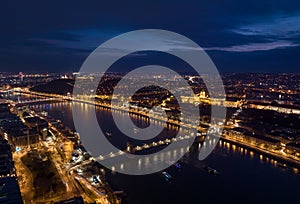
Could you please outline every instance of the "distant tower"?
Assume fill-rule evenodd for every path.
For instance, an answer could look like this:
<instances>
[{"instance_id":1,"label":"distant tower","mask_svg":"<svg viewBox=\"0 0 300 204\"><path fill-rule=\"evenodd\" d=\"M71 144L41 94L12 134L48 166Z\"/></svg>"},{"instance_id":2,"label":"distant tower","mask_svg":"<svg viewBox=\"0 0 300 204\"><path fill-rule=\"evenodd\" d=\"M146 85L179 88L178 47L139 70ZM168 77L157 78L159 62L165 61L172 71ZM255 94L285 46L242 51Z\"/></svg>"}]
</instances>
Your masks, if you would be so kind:
<instances>
[{"instance_id":1,"label":"distant tower","mask_svg":"<svg viewBox=\"0 0 300 204\"><path fill-rule=\"evenodd\" d=\"M21 72L19 72L19 77L22 82L24 78L24 76L22 72Z\"/></svg>"}]
</instances>

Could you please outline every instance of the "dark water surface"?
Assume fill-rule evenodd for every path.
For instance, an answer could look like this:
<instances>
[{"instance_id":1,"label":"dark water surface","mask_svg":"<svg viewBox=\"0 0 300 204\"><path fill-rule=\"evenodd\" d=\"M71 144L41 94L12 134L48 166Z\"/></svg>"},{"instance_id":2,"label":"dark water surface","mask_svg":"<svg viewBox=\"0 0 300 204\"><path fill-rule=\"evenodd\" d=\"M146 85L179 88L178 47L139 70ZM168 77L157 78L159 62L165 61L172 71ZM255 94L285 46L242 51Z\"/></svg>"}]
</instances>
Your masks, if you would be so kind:
<instances>
[{"instance_id":1,"label":"dark water surface","mask_svg":"<svg viewBox=\"0 0 300 204\"><path fill-rule=\"evenodd\" d=\"M128 194L123 203L137 204L184 203L289 203L300 203L300 196L299 192L300 184L300 175L296 173L297 170L291 167L284 169L276 166L276 161L240 147L222 141L221 140L211 155L204 161L197 160L197 146L193 147L193 151L189 155L184 157L180 162L181 168L170 167L166 171L172 175L172 179L169 183L163 178L161 173L142 176L132 176L115 173L107 172L107 177L114 190L123 190ZM72 102L58 102L60 103L41 104L33 106L39 110L46 110L54 119L60 119L67 127L74 128L72 117ZM110 111L102 108L97 108L96 110L98 117L104 124L107 129L112 132L112 139L118 139L118 133L111 128L111 121L106 119ZM220 175L216 176L210 174L203 169L203 165L208 165L219 171ZM83 109L92 108L90 105L78 104ZM174 130L170 129L170 133Z\"/></svg>"}]
</instances>

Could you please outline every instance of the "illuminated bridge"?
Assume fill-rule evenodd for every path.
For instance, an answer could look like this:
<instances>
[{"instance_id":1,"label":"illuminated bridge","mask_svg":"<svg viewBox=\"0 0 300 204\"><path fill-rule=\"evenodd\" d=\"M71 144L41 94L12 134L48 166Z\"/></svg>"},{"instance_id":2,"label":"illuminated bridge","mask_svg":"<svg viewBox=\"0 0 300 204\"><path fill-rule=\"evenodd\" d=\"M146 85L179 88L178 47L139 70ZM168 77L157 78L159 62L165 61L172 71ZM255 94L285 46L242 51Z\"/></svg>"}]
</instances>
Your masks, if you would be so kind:
<instances>
[{"instance_id":1,"label":"illuminated bridge","mask_svg":"<svg viewBox=\"0 0 300 204\"><path fill-rule=\"evenodd\" d=\"M25 100L27 99L23 100L19 100L18 99L17 104L27 104L34 103L45 102L60 101L64 101L60 98L42 98L38 99L33 99Z\"/></svg>"}]
</instances>

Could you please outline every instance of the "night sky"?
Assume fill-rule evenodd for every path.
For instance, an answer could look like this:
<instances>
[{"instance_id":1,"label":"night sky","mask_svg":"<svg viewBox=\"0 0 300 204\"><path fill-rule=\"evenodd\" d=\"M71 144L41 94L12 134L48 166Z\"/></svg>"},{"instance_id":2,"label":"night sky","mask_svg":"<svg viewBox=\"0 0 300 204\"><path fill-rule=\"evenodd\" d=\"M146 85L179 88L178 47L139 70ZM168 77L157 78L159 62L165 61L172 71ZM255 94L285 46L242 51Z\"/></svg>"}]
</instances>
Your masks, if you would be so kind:
<instances>
[{"instance_id":1,"label":"night sky","mask_svg":"<svg viewBox=\"0 0 300 204\"><path fill-rule=\"evenodd\" d=\"M215 0L204 0L184 1L180 0L122 1L82 1L19 1L9 0L1 2L0 11L0 54L0 71L7 72L49 72L78 71L81 65L90 52L103 42L119 34L138 29L165 29L184 35L196 42L206 50L217 66L220 72L299 72L300 64L300 0L254 0L250 1L232 0L223 1Z\"/></svg>"}]
</instances>

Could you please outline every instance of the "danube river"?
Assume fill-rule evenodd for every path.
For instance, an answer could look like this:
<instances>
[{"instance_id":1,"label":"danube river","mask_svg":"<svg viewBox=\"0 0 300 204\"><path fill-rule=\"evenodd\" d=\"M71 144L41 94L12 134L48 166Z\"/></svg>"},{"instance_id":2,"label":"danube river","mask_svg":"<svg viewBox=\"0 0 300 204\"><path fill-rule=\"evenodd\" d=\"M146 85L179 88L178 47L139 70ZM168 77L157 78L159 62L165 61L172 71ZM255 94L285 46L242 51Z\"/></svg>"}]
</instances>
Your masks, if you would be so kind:
<instances>
[{"instance_id":1,"label":"danube river","mask_svg":"<svg viewBox=\"0 0 300 204\"><path fill-rule=\"evenodd\" d=\"M124 190L128 195L123 199L123 203L135 204L172 203L260 203L300 203L300 197L298 194L300 185L300 176L297 169L291 167L285 168L278 167L275 160L238 146L222 141L221 140L211 155L204 162L197 159L198 147L194 147L190 154L184 157L180 162L181 168L177 168L173 166L166 170L172 177L171 181L166 181L160 173L142 176L130 176L111 172L107 170L107 178L114 190ZM50 117L61 120L61 122L72 129L74 128L72 117L72 102L58 102L55 103L32 105L38 111L47 111ZM96 109L98 118L112 134L112 140L118 140L118 132L113 129L112 121L106 119L109 114L109 110L101 108ZM220 174L217 176L210 174L204 170L203 166L209 166L217 170ZM77 104L82 110L94 107L86 104ZM170 130L165 132L165 138L174 132L170 126ZM132 119L140 123L142 119L137 117ZM119 117L123 117L120 112ZM163 125L158 123L155 125Z\"/></svg>"}]
</instances>

